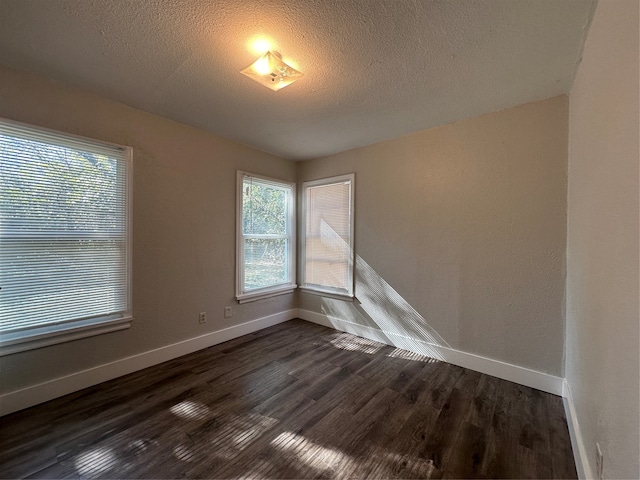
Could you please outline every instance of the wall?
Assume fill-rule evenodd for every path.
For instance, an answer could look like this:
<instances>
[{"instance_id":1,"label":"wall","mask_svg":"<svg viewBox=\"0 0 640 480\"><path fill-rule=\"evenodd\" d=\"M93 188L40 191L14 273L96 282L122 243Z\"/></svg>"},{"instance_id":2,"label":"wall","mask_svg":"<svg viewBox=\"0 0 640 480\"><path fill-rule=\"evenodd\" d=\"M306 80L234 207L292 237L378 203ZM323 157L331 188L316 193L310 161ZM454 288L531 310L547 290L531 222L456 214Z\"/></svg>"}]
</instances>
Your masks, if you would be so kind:
<instances>
[{"instance_id":1,"label":"wall","mask_svg":"<svg viewBox=\"0 0 640 480\"><path fill-rule=\"evenodd\" d=\"M604 455L604 477L609 478L640 478L639 379L639 246L638 242L639 196L638 190L639 170L639 90L638 0L600 1L585 45L583 58L570 97L567 275L567 342L566 375L581 433L588 470L595 474L595 443L600 442Z\"/></svg>"},{"instance_id":2,"label":"wall","mask_svg":"<svg viewBox=\"0 0 640 480\"><path fill-rule=\"evenodd\" d=\"M395 334L509 363L557 376L563 376L568 98L560 96L323 158L300 164L299 181L355 172L357 282L355 302L347 302L300 293L300 308L391 332Z\"/></svg>"},{"instance_id":3,"label":"wall","mask_svg":"<svg viewBox=\"0 0 640 480\"><path fill-rule=\"evenodd\" d=\"M239 306L235 301L235 196L236 168L290 180L296 180L295 164L181 124L139 111L94 95L26 73L0 68L0 116L7 118L133 147L134 168L133 187L133 325L131 329L7 356L0 358L0 394L12 391L251 320L287 310L294 307L294 294ZM233 305L234 317L223 320L223 307ZM208 324L200 325L197 319L200 311L208 311Z\"/></svg>"}]
</instances>

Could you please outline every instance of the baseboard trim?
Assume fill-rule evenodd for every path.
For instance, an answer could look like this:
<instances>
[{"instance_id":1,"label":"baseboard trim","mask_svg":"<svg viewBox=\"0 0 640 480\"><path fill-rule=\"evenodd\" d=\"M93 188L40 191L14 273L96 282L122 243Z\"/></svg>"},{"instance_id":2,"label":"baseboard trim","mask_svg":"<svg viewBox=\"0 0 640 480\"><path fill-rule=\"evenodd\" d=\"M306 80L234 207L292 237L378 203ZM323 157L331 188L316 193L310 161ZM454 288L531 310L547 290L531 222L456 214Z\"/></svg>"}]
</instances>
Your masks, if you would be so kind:
<instances>
[{"instance_id":1,"label":"baseboard trim","mask_svg":"<svg viewBox=\"0 0 640 480\"><path fill-rule=\"evenodd\" d=\"M356 335L403 349L473 370L561 396L563 395L563 379L555 376L481 356L441 346L410 338L396 333L384 331L304 309L298 309L298 317L304 320Z\"/></svg>"},{"instance_id":2,"label":"baseboard trim","mask_svg":"<svg viewBox=\"0 0 640 480\"><path fill-rule=\"evenodd\" d=\"M591 479L595 478L588 460L588 457L578 420L572 393L568 383L565 379L563 385L563 400L572 446L577 472L580 479Z\"/></svg>"},{"instance_id":3,"label":"baseboard trim","mask_svg":"<svg viewBox=\"0 0 640 480\"><path fill-rule=\"evenodd\" d=\"M291 309L203 335L155 349L61 377L52 380L0 395L0 416L12 413L62 396L166 361L254 332L292 319L297 317L298 309Z\"/></svg>"},{"instance_id":4,"label":"baseboard trim","mask_svg":"<svg viewBox=\"0 0 640 480\"><path fill-rule=\"evenodd\" d=\"M392 332L388 332L303 309L291 309L271 315L118 360L11 392L0 395L0 416L15 412L53 399L196 351L296 318L301 319L383 343L501 378L557 395L567 396L568 386L562 378L488 358L406 337ZM575 445L584 450L581 439L572 401L568 398L569 407L567 417L571 419L569 431L577 432ZM578 458L576 452L576 465Z\"/></svg>"}]
</instances>

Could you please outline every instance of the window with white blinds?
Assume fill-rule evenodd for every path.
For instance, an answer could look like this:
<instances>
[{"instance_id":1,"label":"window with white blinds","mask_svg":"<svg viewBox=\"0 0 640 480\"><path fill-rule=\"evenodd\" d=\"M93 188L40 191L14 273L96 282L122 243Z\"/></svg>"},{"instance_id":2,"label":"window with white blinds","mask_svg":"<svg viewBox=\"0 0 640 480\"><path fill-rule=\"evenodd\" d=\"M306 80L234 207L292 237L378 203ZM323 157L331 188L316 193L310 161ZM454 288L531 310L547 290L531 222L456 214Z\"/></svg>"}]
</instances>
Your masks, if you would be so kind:
<instances>
[{"instance_id":1,"label":"window with white blinds","mask_svg":"<svg viewBox=\"0 0 640 480\"><path fill-rule=\"evenodd\" d=\"M303 183L302 201L303 217L301 287L309 290L353 297L354 287L353 208L354 198L353 194L354 174Z\"/></svg>"},{"instance_id":2,"label":"window with white blinds","mask_svg":"<svg viewBox=\"0 0 640 480\"><path fill-rule=\"evenodd\" d=\"M267 178L243 172L238 172L237 187L238 192L237 205L237 282L236 297L240 303L291 291L295 288L295 184Z\"/></svg>"},{"instance_id":3,"label":"window with white blinds","mask_svg":"<svg viewBox=\"0 0 640 480\"><path fill-rule=\"evenodd\" d=\"M125 328L122 319L129 319L131 310L130 287L129 211L130 149L0 119L0 345L5 353L14 345L38 339L38 346L58 342L42 339L73 333L75 338L88 335L91 329L105 330L105 324L120 325L109 330Z\"/></svg>"}]
</instances>

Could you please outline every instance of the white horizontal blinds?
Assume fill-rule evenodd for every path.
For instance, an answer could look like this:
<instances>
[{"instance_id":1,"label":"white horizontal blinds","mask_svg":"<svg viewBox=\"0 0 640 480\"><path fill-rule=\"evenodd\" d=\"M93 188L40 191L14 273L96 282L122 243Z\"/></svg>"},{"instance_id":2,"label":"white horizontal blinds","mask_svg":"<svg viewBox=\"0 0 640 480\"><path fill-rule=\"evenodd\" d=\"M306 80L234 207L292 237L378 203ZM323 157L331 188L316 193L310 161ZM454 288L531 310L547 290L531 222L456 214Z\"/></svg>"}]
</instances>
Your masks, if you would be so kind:
<instances>
[{"instance_id":1,"label":"white horizontal blinds","mask_svg":"<svg viewBox=\"0 0 640 480\"><path fill-rule=\"evenodd\" d=\"M125 149L22 125L0 121L0 287L0 332L5 333L99 317L117 318L129 309L127 241L128 228L127 207L127 153Z\"/></svg>"},{"instance_id":2,"label":"white horizontal blinds","mask_svg":"<svg viewBox=\"0 0 640 480\"><path fill-rule=\"evenodd\" d=\"M289 222L291 205L292 187L288 185L268 181L263 179L245 175L242 184L243 191L242 220L244 274L243 283L243 292L248 292L259 289L266 288L291 282L289 261L291 244L291 235Z\"/></svg>"},{"instance_id":3,"label":"white horizontal blinds","mask_svg":"<svg viewBox=\"0 0 640 480\"><path fill-rule=\"evenodd\" d=\"M304 273L306 286L315 286L344 293L352 294L352 241L351 180L321 185L308 186L305 193L306 213L305 238L305 268Z\"/></svg>"}]
</instances>

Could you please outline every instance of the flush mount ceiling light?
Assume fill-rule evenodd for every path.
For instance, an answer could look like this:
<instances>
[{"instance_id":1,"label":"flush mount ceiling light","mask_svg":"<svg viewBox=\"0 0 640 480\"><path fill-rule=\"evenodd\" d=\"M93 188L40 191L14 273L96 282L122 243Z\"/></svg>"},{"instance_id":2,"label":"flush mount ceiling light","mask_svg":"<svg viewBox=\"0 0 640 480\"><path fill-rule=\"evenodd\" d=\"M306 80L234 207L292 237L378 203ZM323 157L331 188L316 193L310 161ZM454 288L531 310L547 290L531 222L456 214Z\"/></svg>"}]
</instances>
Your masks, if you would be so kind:
<instances>
[{"instance_id":1,"label":"flush mount ceiling light","mask_svg":"<svg viewBox=\"0 0 640 480\"><path fill-rule=\"evenodd\" d=\"M241 71L241 73L251 78L257 82L275 91L285 87L302 77L304 74L284 62L278 52L267 51L266 53L256 60L253 64Z\"/></svg>"}]
</instances>

